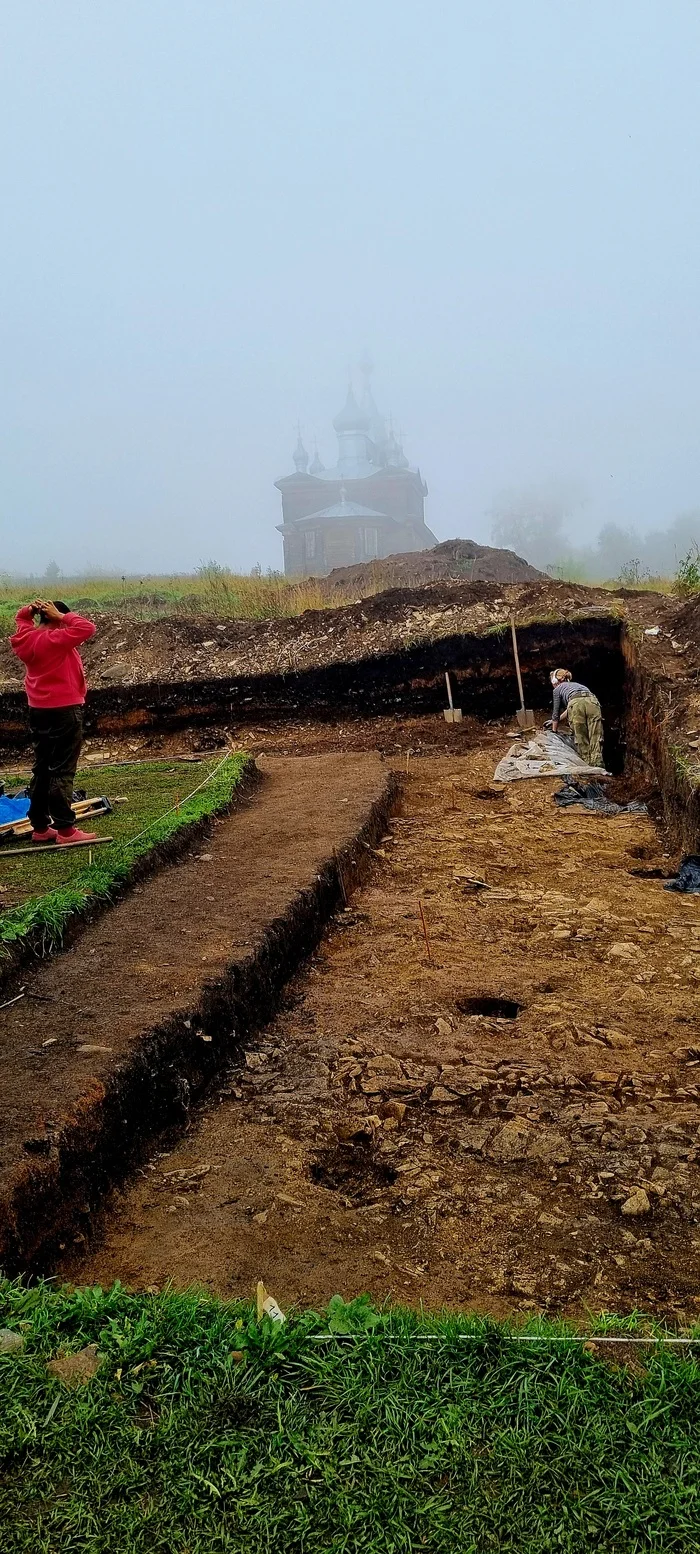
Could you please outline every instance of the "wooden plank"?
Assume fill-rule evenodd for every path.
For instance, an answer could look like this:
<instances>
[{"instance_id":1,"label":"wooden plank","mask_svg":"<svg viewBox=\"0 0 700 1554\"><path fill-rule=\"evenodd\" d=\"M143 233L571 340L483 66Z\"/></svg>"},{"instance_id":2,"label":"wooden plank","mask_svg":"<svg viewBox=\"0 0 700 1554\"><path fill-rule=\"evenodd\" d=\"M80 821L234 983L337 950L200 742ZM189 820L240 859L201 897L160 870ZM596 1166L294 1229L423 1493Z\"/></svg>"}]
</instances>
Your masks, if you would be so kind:
<instances>
[{"instance_id":1,"label":"wooden plank","mask_svg":"<svg viewBox=\"0 0 700 1554\"><path fill-rule=\"evenodd\" d=\"M68 847L74 848L81 847L94 847L112 842L115 838L109 836L105 837L98 837L90 841L82 841L74 843L60 844L56 843L40 844L33 844L27 847L0 850L0 861L8 857L33 855L46 851L60 854Z\"/></svg>"}]
</instances>

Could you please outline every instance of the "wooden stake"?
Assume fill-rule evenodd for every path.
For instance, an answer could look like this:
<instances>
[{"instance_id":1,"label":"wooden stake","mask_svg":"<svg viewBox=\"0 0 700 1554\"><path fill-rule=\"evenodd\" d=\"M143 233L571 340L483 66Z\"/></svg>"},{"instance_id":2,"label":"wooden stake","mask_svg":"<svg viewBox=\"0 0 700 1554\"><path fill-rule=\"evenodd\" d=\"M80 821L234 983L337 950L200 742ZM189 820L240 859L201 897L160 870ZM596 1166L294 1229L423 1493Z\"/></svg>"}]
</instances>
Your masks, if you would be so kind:
<instances>
[{"instance_id":1,"label":"wooden stake","mask_svg":"<svg viewBox=\"0 0 700 1554\"><path fill-rule=\"evenodd\" d=\"M406 759L406 775L410 774L409 773L409 767L411 752L410 747L407 752Z\"/></svg>"},{"instance_id":2,"label":"wooden stake","mask_svg":"<svg viewBox=\"0 0 700 1554\"><path fill-rule=\"evenodd\" d=\"M421 918L428 958L428 962L432 965L433 961L427 926L422 901L419 900L418 904Z\"/></svg>"}]
</instances>

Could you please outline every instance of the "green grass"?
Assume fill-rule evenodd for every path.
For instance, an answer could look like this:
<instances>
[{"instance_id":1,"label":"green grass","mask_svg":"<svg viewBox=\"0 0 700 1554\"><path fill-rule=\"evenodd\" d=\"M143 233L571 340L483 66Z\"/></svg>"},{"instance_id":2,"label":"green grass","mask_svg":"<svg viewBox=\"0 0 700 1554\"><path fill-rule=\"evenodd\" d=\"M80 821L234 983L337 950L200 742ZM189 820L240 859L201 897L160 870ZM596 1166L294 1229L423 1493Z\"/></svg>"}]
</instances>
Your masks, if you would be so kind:
<instances>
[{"instance_id":1,"label":"green grass","mask_svg":"<svg viewBox=\"0 0 700 1554\"><path fill-rule=\"evenodd\" d=\"M520 1344L504 1328L477 1318L430 1318L399 1310L377 1314L364 1299L346 1307L336 1296L323 1316L305 1313L279 1328L240 1305L226 1305L194 1293L129 1296L119 1287L68 1292L0 1284L0 1322L27 1335L23 1353L0 1357L0 1514L3 1554L338 1554L639 1554L688 1554L697 1547L700 1522L700 1368L680 1350L645 1350L645 1368L609 1365L576 1344ZM75 1352L91 1342L105 1358L93 1381L72 1392L46 1371L46 1362L60 1351ZM545 1338L565 1330L539 1326Z\"/></svg>"},{"instance_id":2,"label":"green grass","mask_svg":"<svg viewBox=\"0 0 700 1554\"><path fill-rule=\"evenodd\" d=\"M68 917L84 910L94 901L108 899L128 877L135 860L184 826L225 806L241 780L248 758L239 753L230 755L222 765L220 756L199 764L179 761L139 763L135 766L91 768L78 772L76 786L86 788L89 796L127 797L128 803L116 806L114 812L89 826L100 834L114 836L114 842L93 850L91 865L87 849L62 849L19 858L4 857L0 846L0 885L7 887L2 899L13 902L0 915L0 952L29 935L42 953L48 953L60 943ZM186 796L207 778L211 778L192 798Z\"/></svg>"},{"instance_id":3,"label":"green grass","mask_svg":"<svg viewBox=\"0 0 700 1554\"><path fill-rule=\"evenodd\" d=\"M264 575L257 570L248 575L237 574L211 561L190 574L136 577L62 577L49 581L45 578L14 582L0 579L0 630L11 631L18 608L36 596L61 597L72 606L89 614L95 610L109 611L122 619L150 620L170 616L258 619L296 616L304 610L326 608L327 604L315 579L294 579L273 571Z\"/></svg>"}]
</instances>

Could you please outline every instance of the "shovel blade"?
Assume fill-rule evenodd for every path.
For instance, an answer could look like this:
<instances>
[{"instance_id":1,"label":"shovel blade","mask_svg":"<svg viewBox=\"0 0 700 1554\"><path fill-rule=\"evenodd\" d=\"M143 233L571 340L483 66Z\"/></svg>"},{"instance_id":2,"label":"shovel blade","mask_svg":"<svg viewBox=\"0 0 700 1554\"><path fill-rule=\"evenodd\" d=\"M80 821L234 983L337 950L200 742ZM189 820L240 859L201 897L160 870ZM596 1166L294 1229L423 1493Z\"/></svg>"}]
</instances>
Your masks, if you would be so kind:
<instances>
[{"instance_id":1,"label":"shovel blade","mask_svg":"<svg viewBox=\"0 0 700 1554\"><path fill-rule=\"evenodd\" d=\"M444 710L444 717L446 722L451 723L457 723L462 721L462 710L458 708L448 708Z\"/></svg>"},{"instance_id":2,"label":"shovel blade","mask_svg":"<svg viewBox=\"0 0 700 1554\"><path fill-rule=\"evenodd\" d=\"M520 708L517 712L517 718L518 726L522 729L534 729L535 725L534 714L532 710Z\"/></svg>"}]
</instances>

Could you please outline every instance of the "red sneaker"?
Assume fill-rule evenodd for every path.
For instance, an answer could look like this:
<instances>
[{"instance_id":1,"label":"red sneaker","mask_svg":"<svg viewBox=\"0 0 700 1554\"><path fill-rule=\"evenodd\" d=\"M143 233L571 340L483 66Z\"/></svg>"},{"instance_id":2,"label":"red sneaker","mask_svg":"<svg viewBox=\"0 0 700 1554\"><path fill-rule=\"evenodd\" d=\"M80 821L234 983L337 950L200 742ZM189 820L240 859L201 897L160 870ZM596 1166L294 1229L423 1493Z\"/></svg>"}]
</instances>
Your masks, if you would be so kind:
<instances>
[{"instance_id":1,"label":"red sneaker","mask_svg":"<svg viewBox=\"0 0 700 1554\"><path fill-rule=\"evenodd\" d=\"M97 834L83 831L75 827L73 827L68 830L59 830L56 835L56 844L65 846L80 843L89 843L97 840Z\"/></svg>"},{"instance_id":2,"label":"red sneaker","mask_svg":"<svg viewBox=\"0 0 700 1554\"><path fill-rule=\"evenodd\" d=\"M50 827L42 831L33 830L31 838L31 842L45 844L57 841L58 833L56 829Z\"/></svg>"}]
</instances>

